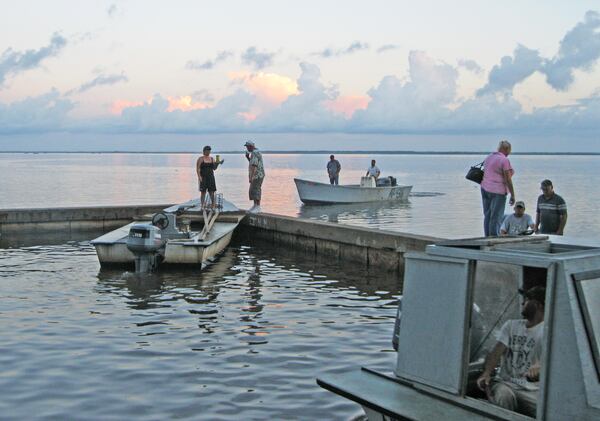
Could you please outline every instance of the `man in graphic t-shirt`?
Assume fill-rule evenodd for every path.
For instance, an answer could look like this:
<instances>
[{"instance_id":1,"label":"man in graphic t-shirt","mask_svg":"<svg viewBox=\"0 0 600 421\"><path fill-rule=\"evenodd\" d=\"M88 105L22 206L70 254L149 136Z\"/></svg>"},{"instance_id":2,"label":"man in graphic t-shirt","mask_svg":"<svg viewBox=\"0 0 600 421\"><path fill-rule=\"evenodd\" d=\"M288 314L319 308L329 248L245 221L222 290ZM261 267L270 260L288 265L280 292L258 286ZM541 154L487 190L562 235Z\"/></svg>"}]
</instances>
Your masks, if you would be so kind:
<instances>
[{"instance_id":1,"label":"man in graphic t-shirt","mask_svg":"<svg viewBox=\"0 0 600 421\"><path fill-rule=\"evenodd\" d=\"M525 205L523 201L516 201L514 208L514 213L505 217L500 228L500 235L519 235L525 233L529 229L534 229L534 223L533 219L530 215L525 213Z\"/></svg>"},{"instance_id":2,"label":"man in graphic t-shirt","mask_svg":"<svg viewBox=\"0 0 600 421\"><path fill-rule=\"evenodd\" d=\"M537 400L539 387L539 374L541 365L545 295L545 287L536 286L526 291L519 290L524 296L521 313L525 319L507 321L501 329L497 337L497 343L486 359L483 373L477 380L477 384L481 390L485 391L489 401L496 405L534 417L536 413ZM498 375L492 378L493 373L500 361L500 370Z\"/></svg>"},{"instance_id":3,"label":"man in graphic t-shirt","mask_svg":"<svg viewBox=\"0 0 600 421\"><path fill-rule=\"evenodd\" d=\"M545 234L563 235L564 230L567 220L567 206L565 200L553 191L553 185L551 180L546 179L541 182L541 189L543 194L538 197L536 215L535 231Z\"/></svg>"}]
</instances>

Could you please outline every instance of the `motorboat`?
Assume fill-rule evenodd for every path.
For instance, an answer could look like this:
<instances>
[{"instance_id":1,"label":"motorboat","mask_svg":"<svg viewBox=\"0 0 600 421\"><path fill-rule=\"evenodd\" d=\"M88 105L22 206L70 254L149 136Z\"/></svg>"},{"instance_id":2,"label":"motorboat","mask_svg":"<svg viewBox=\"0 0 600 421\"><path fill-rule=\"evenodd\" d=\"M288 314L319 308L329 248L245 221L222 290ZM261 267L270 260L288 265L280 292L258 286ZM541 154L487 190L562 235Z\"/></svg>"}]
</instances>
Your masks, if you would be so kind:
<instances>
[{"instance_id":1,"label":"motorboat","mask_svg":"<svg viewBox=\"0 0 600 421\"><path fill-rule=\"evenodd\" d=\"M136 272L148 272L156 270L159 265L194 265L199 266L220 253L229 245L234 231L246 213L224 199L218 194L213 207L209 199L203 208L197 198L184 203L166 208L150 217L144 217L90 241L96 251L101 266L135 266Z\"/></svg>"},{"instance_id":2,"label":"motorboat","mask_svg":"<svg viewBox=\"0 0 600 421\"><path fill-rule=\"evenodd\" d=\"M328 183L324 183L296 178L294 179L301 201L306 204L339 204L390 201L406 201L413 186L396 185L394 177L384 178L376 181L373 177L362 177L360 184L354 185L332 185Z\"/></svg>"},{"instance_id":3,"label":"motorboat","mask_svg":"<svg viewBox=\"0 0 600 421\"><path fill-rule=\"evenodd\" d=\"M362 405L369 420L394 420L399 419L422 420L440 419L449 420L600 420L600 247L592 245L562 244L546 236L481 238L448 241L428 246L425 252L406 253L403 294L393 334L397 346L396 365L389 373L362 367L320 375L316 382L324 388ZM483 358L496 342L494 334L506 320L521 319L519 288L529 289L534 286L545 286L545 298L541 366L535 415L526 415L493 405L477 386L475 381L482 371Z\"/></svg>"}]
</instances>

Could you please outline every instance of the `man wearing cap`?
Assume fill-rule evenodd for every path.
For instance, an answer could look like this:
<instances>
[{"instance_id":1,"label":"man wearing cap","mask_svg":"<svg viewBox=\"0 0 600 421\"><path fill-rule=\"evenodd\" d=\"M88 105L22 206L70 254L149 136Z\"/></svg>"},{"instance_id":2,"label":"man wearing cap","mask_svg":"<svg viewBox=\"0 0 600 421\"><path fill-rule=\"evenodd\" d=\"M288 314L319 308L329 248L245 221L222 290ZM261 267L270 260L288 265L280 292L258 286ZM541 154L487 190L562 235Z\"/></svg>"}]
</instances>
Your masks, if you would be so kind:
<instances>
[{"instance_id":1,"label":"man wearing cap","mask_svg":"<svg viewBox=\"0 0 600 421\"><path fill-rule=\"evenodd\" d=\"M483 373L477 380L478 387L485 392L489 401L498 406L530 416L535 418L539 386L539 376L541 364L544 322L545 288L541 286L535 286L526 291L518 290L524 295L521 313L524 319L507 321L502 327L497 336L497 343L486 359ZM496 376L491 376L500 362L500 370Z\"/></svg>"},{"instance_id":2,"label":"man wearing cap","mask_svg":"<svg viewBox=\"0 0 600 421\"><path fill-rule=\"evenodd\" d=\"M261 194L261 188L265 175L262 156L252 141L247 141L244 146L245 146L247 150L246 157L249 162L249 199L254 201L254 205L251 211L256 212L260 212Z\"/></svg>"},{"instance_id":3,"label":"man wearing cap","mask_svg":"<svg viewBox=\"0 0 600 421\"><path fill-rule=\"evenodd\" d=\"M516 201L514 208L514 213L505 217L502 223L500 230L500 235L520 235L524 233L529 229L533 230L535 226L533 219L530 215L525 213L525 205L523 201Z\"/></svg>"},{"instance_id":4,"label":"man wearing cap","mask_svg":"<svg viewBox=\"0 0 600 421\"><path fill-rule=\"evenodd\" d=\"M330 160L327 164L327 170L331 186L332 185L338 185L339 179L339 174L341 170L341 165L338 160L336 160L334 155L330 155Z\"/></svg>"},{"instance_id":5,"label":"man wearing cap","mask_svg":"<svg viewBox=\"0 0 600 421\"><path fill-rule=\"evenodd\" d=\"M567 220L567 205L563 198L554 192L551 180L546 179L541 182L541 186L542 194L538 197L536 214L535 231L545 234L563 235L564 230Z\"/></svg>"}]
</instances>

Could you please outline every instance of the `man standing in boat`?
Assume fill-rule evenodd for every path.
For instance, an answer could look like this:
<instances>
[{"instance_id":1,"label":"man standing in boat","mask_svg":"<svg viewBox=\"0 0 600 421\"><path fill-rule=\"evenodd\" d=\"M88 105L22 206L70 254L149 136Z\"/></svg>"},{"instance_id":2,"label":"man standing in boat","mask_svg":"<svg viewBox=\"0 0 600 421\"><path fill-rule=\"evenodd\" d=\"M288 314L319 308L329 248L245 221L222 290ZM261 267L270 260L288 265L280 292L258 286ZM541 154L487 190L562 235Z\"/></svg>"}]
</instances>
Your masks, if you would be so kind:
<instances>
[{"instance_id":1,"label":"man standing in boat","mask_svg":"<svg viewBox=\"0 0 600 421\"><path fill-rule=\"evenodd\" d=\"M247 151L245 155L249 162L249 199L253 201L254 205L250 211L255 213L260 212L261 194L262 193L261 188L265 175L262 156L256 147L254 142L250 141L247 141L244 146L246 147Z\"/></svg>"},{"instance_id":2,"label":"man standing in boat","mask_svg":"<svg viewBox=\"0 0 600 421\"><path fill-rule=\"evenodd\" d=\"M366 173L366 176L374 177L376 181L380 175L380 170L376 165L376 160L373 159L371 162L371 166L368 169Z\"/></svg>"},{"instance_id":3,"label":"man standing in boat","mask_svg":"<svg viewBox=\"0 0 600 421\"><path fill-rule=\"evenodd\" d=\"M477 384L480 389L485 391L489 401L498 406L530 416L535 418L539 386L539 378L544 324L545 288L541 286L536 286L525 291L519 290L524 296L521 313L524 319L507 321L501 329L497 337L497 343L486 359L483 373L477 380ZM499 374L492 379L492 374L500 362Z\"/></svg>"},{"instance_id":4,"label":"man standing in boat","mask_svg":"<svg viewBox=\"0 0 600 421\"><path fill-rule=\"evenodd\" d=\"M341 165L338 160L336 160L334 155L330 155L330 160L327 164L327 170L331 186L332 185L338 185L339 183L339 174L341 170Z\"/></svg>"}]
</instances>

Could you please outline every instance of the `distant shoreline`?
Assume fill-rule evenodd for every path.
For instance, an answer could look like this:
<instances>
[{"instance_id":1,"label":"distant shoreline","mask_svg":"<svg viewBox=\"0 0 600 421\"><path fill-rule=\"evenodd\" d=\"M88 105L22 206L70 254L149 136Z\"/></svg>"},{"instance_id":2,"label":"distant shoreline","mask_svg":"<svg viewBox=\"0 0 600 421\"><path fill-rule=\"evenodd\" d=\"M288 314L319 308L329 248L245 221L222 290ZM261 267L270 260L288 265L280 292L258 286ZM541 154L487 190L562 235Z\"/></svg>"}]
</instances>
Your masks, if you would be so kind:
<instances>
[{"instance_id":1,"label":"distant shoreline","mask_svg":"<svg viewBox=\"0 0 600 421\"><path fill-rule=\"evenodd\" d=\"M264 154L310 155L326 155L330 154L339 155L479 155L484 156L488 155L490 151L407 151L402 150L396 151L364 150L312 150L308 151L298 150L260 150ZM200 154L200 151L20 151L16 150L14 151L0 151L0 154L158 154L162 155L167 154ZM600 156L600 152L514 152L510 155L556 156ZM243 150L237 151L214 151L214 154L222 154L226 155L239 154L243 154Z\"/></svg>"}]
</instances>

